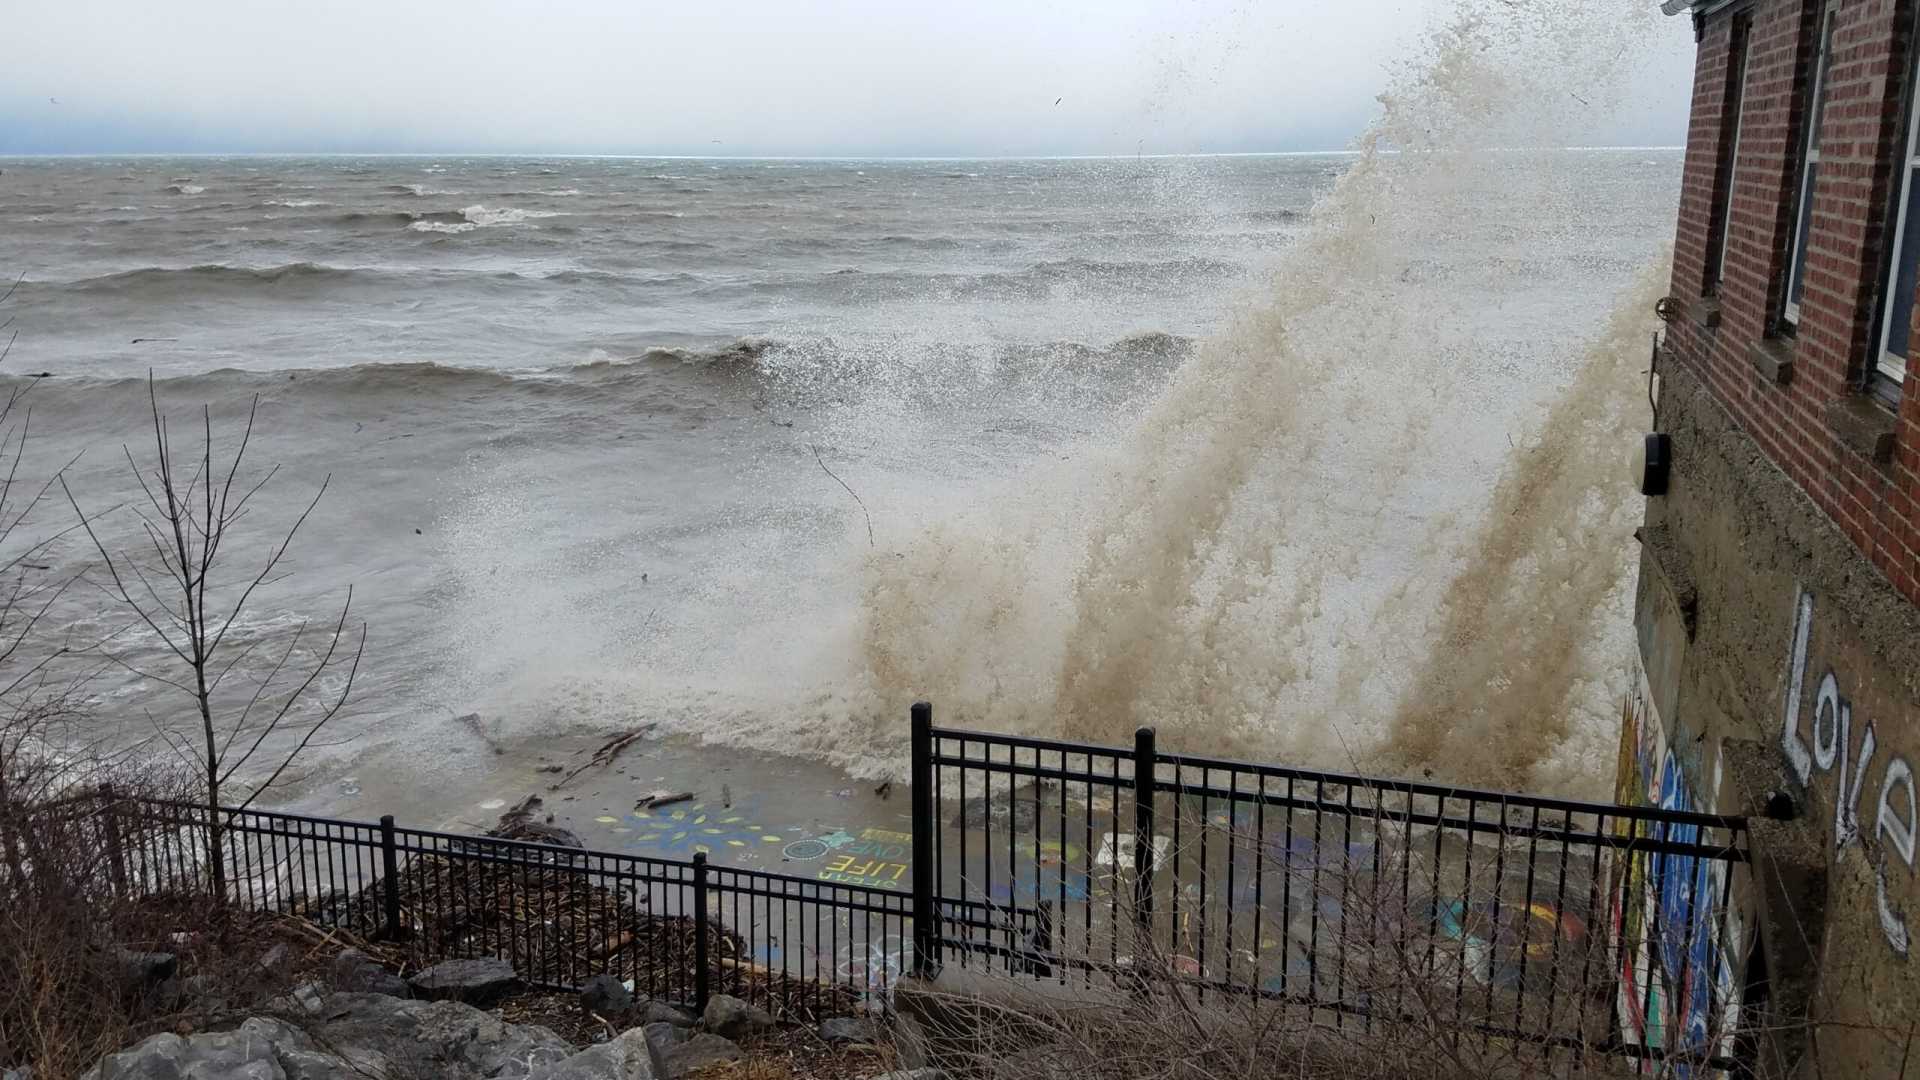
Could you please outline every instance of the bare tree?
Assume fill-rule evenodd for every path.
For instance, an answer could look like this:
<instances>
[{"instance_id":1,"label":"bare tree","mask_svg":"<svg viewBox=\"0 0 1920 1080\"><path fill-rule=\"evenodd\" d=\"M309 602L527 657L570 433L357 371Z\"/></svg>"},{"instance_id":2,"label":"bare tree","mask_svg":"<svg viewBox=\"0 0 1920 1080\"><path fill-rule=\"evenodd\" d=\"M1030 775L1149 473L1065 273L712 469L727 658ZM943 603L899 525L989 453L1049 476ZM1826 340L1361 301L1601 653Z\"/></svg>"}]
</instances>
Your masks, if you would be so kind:
<instances>
[{"instance_id":1,"label":"bare tree","mask_svg":"<svg viewBox=\"0 0 1920 1080\"><path fill-rule=\"evenodd\" d=\"M8 868L18 876L22 864L17 817L24 807L51 794L53 786L66 781L68 770L48 767L63 756L58 748L65 742L67 722L75 716L76 691L86 677L62 669L56 661L74 652L86 652L61 635L43 633L50 611L81 575L55 573L50 555L60 540L78 526L49 533L28 524L47 498L56 479L71 461L37 484L21 475L31 432L31 411L26 401L37 381L12 385L0 401L0 844ZM0 362L4 362L19 334L15 329L0 344ZM0 294L0 307L13 299L23 275ZM5 333L15 318L10 310L0 322L0 333Z\"/></svg>"},{"instance_id":2,"label":"bare tree","mask_svg":"<svg viewBox=\"0 0 1920 1080\"><path fill-rule=\"evenodd\" d=\"M279 648L266 636L235 632L260 588L280 578L290 544L328 489L330 475L286 530L270 533L266 553L256 565L228 575L226 544L250 512L253 499L277 476L277 465L255 478L242 475L259 408L256 396L230 459L217 462L210 407L203 407L202 446L196 455L177 461L166 416L161 411L150 374L149 393L155 460L144 465L124 446L128 467L146 500L133 508L145 545L136 544L137 555L109 548L62 477L59 484L102 561L105 579L95 582L159 640L163 654L159 667L146 666L110 651L108 658L138 675L177 689L192 699L198 727L195 740L154 721L155 730L202 779L208 821L207 858L216 895L226 894L223 833L231 818L276 782L347 702L365 647L365 623L354 642L348 624L352 600L351 586L337 616L309 635L310 621L301 620ZM236 807L223 811L222 793L228 783L255 760L276 734L294 740L291 748L268 747L264 777ZM319 684L323 674L345 668L344 682L336 690ZM301 642L310 642L312 654L296 659Z\"/></svg>"}]
</instances>

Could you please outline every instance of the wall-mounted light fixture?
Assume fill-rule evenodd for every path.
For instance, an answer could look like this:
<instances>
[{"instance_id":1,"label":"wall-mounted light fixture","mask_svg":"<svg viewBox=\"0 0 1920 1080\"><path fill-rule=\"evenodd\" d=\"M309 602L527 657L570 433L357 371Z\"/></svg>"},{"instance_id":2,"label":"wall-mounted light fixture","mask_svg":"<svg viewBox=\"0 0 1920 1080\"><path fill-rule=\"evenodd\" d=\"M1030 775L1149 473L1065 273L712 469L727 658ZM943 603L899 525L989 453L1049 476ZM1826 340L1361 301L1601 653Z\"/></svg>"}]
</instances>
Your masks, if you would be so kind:
<instances>
[{"instance_id":1,"label":"wall-mounted light fixture","mask_svg":"<svg viewBox=\"0 0 1920 1080\"><path fill-rule=\"evenodd\" d=\"M1671 440L1667 433L1653 432L1645 435L1640 449L1635 458L1635 472L1641 494L1648 497L1664 496L1668 490L1671 466Z\"/></svg>"}]
</instances>

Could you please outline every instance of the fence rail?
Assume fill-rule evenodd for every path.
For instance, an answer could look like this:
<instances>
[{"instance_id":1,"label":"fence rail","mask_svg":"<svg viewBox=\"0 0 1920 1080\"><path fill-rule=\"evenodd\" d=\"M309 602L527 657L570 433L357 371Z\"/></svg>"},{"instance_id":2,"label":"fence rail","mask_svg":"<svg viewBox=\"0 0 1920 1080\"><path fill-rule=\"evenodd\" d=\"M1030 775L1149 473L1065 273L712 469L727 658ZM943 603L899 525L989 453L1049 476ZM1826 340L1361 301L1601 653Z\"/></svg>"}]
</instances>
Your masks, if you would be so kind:
<instances>
[{"instance_id":1,"label":"fence rail","mask_svg":"<svg viewBox=\"0 0 1920 1080\"><path fill-rule=\"evenodd\" d=\"M391 943L414 963L499 954L535 985L569 989L602 972L633 980L637 993L699 1007L718 991L807 1016L845 1012L890 995L903 973L938 974L943 964L1122 990L1146 975L1175 981L1202 995L1236 995L1301 1009L1337 1029L1422 1018L1461 1033L1587 1055L1685 1059L1732 1068L1745 943L1737 912L1747 861L1744 819L1506 793L1159 752L1151 729L1126 748L935 727L927 705L913 707L911 892L903 892L689 860L639 856L304 815L99 797L118 888L149 893L219 889L242 907L289 912Z\"/></svg>"},{"instance_id":2,"label":"fence rail","mask_svg":"<svg viewBox=\"0 0 1920 1080\"><path fill-rule=\"evenodd\" d=\"M1576 801L1159 752L1150 728L1129 749L934 727L928 709L915 712L915 784L929 793L915 834L931 837L930 925L919 927L923 957L1086 984L1149 968L1200 993L1250 994L1303 1008L1335 1028L1415 1021L1581 1055L1683 1060L1718 1069L1733 1068L1745 940L1735 913L1748 862L1745 821L1736 817Z\"/></svg>"}]
</instances>

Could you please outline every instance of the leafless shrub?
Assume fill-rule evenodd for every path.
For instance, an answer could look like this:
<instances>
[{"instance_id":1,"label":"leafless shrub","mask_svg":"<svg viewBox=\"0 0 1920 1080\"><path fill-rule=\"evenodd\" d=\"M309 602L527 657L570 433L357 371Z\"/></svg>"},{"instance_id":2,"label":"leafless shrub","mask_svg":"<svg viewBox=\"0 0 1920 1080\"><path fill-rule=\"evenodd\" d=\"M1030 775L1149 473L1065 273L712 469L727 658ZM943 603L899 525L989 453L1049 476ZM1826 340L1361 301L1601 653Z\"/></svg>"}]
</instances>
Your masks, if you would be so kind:
<instances>
[{"instance_id":1,"label":"leafless shrub","mask_svg":"<svg viewBox=\"0 0 1920 1080\"><path fill-rule=\"evenodd\" d=\"M223 793L240 772L259 760L263 777L234 809L244 809L277 781L347 703L365 646L364 623L356 642L348 626L352 595L350 588L337 616L311 635L304 619L278 645L256 636L244 642L234 632L259 588L277 579L292 542L328 488L325 481L286 530L273 533L255 567L228 575L226 543L236 538L256 496L276 477L277 466L257 476L242 474L257 418L257 397L229 458L216 462L211 408L203 408L200 452L179 459L150 378L149 391L155 458L143 467L129 447L123 448L129 469L146 500L133 508L141 535L132 552L114 550L103 540L63 478L61 488L101 561L100 588L158 640L170 660L165 667L143 667L110 650L107 657L143 677L189 697L197 722L190 734L155 721L156 732L201 780L202 803L209 813L205 860L215 895L227 893ZM320 682L330 671L344 674L336 689ZM312 659L295 659L303 642L313 650Z\"/></svg>"}]
</instances>

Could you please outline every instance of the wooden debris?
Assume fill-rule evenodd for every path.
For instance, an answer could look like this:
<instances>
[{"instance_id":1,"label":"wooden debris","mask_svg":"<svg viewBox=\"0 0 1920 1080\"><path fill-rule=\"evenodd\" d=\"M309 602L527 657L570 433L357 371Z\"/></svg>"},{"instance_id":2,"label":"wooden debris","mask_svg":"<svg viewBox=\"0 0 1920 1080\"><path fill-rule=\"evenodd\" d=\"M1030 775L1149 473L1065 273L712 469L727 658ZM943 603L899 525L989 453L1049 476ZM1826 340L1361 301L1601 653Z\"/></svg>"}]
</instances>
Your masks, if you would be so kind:
<instances>
[{"instance_id":1,"label":"wooden debris","mask_svg":"<svg viewBox=\"0 0 1920 1080\"><path fill-rule=\"evenodd\" d=\"M654 809L693 799L694 795L690 792L673 792L659 791L643 797L636 802L635 809Z\"/></svg>"},{"instance_id":2,"label":"wooden debris","mask_svg":"<svg viewBox=\"0 0 1920 1080\"><path fill-rule=\"evenodd\" d=\"M554 814L544 814L544 821L535 821L543 805L539 795L529 795L500 816L497 825L486 832L489 837L584 849L584 841L569 830L553 824Z\"/></svg>"},{"instance_id":3,"label":"wooden debris","mask_svg":"<svg viewBox=\"0 0 1920 1080\"><path fill-rule=\"evenodd\" d=\"M623 750L652 732L653 725L646 725L610 739L596 750L587 762L574 769L553 785L549 790L558 790L589 769L598 766L603 767L610 766Z\"/></svg>"}]
</instances>

